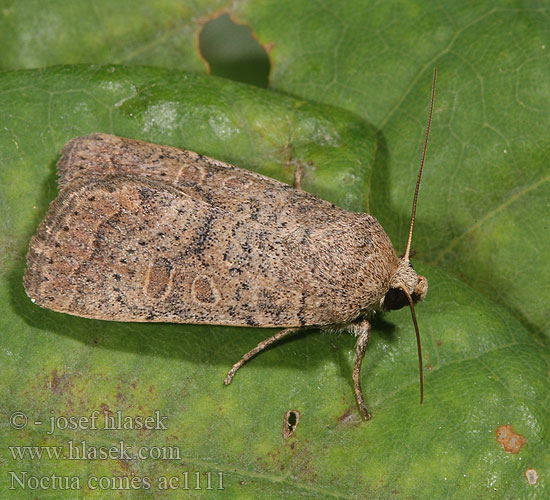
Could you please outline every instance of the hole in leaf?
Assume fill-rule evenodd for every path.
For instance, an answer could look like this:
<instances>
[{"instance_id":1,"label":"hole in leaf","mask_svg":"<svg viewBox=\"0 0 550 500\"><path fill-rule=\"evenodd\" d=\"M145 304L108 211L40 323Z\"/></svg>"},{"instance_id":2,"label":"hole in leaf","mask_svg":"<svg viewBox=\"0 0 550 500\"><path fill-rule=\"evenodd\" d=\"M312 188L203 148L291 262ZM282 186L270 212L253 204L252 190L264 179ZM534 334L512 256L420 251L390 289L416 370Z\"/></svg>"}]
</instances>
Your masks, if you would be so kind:
<instances>
[{"instance_id":1,"label":"hole in leaf","mask_svg":"<svg viewBox=\"0 0 550 500\"><path fill-rule=\"evenodd\" d=\"M198 37L198 42L200 54L207 64L210 74L262 87L267 89L269 83L270 59L265 49L254 36L249 26L235 23L229 14L225 13L209 21L203 25Z\"/></svg>"},{"instance_id":2,"label":"hole in leaf","mask_svg":"<svg viewBox=\"0 0 550 500\"><path fill-rule=\"evenodd\" d=\"M296 410L289 410L284 414L283 433L283 438L287 439L294 435L300 418L300 412Z\"/></svg>"}]
</instances>

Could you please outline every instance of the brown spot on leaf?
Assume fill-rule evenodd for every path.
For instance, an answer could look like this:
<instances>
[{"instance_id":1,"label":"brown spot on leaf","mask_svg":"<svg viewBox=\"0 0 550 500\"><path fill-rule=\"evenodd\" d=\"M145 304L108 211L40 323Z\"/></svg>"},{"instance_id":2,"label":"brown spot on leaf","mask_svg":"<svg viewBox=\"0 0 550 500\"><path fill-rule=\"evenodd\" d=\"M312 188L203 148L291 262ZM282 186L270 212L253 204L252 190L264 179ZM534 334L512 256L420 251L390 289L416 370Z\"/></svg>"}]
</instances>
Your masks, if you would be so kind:
<instances>
[{"instance_id":1,"label":"brown spot on leaf","mask_svg":"<svg viewBox=\"0 0 550 500\"><path fill-rule=\"evenodd\" d=\"M342 415L338 417L338 420L340 424L347 425L351 425L360 423L361 421L358 414L354 412L351 408L348 408Z\"/></svg>"},{"instance_id":2,"label":"brown spot on leaf","mask_svg":"<svg viewBox=\"0 0 550 500\"><path fill-rule=\"evenodd\" d=\"M124 476L130 477L134 477L136 474L132 469L132 464L126 459L118 459L117 462L121 471L122 471Z\"/></svg>"},{"instance_id":3,"label":"brown spot on leaf","mask_svg":"<svg viewBox=\"0 0 550 500\"><path fill-rule=\"evenodd\" d=\"M501 425L496 430L496 437L497 441L501 444L506 452L513 453L518 453L526 442L526 438L525 437L514 432L512 425Z\"/></svg>"},{"instance_id":4,"label":"brown spot on leaf","mask_svg":"<svg viewBox=\"0 0 550 500\"><path fill-rule=\"evenodd\" d=\"M538 473L536 469L529 468L525 470L524 474L529 485L536 485L538 482L539 477Z\"/></svg>"},{"instance_id":5,"label":"brown spot on leaf","mask_svg":"<svg viewBox=\"0 0 550 500\"><path fill-rule=\"evenodd\" d=\"M282 433L283 439L287 439L295 435L295 432L299 422L300 416L300 412L296 410L288 410L284 416L283 429Z\"/></svg>"},{"instance_id":6,"label":"brown spot on leaf","mask_svg":"<svg viewBox=\"0 0 550 500\"><path fill-rule=\"evenodd\" d=\"M107 416L108 415L112 415L113 413L109 406L105 403L103 403L100 405L100 409L103 414Z\"/></svg>"},{"instance_id":7,"label":"brown spot on leaf","mask_svg":"<svg viewBox=\"0 0 550 500\"><path fill-rule=\"evenodd\" d=\"M62 394L67 391L71 384L69 377L66 373L60 375L55 368L50 377L46 377L46 384L49 389L54 393L58 394Z\"/></svg>"}]
</instances>

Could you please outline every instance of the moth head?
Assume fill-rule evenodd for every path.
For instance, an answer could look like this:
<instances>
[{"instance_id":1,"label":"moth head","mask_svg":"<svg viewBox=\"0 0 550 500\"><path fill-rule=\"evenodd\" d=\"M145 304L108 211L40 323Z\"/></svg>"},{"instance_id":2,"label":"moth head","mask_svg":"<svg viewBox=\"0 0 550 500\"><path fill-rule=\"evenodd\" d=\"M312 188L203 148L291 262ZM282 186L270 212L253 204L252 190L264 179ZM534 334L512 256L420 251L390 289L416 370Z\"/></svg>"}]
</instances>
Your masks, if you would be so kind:
<instances>
[{"instance_id":1,"label":"moth head","mask_svg":"<svg viewBox=\"0 0 550 500\"><path fill-rule=\"evenodd\" d=\"M413 303L416 304L424 299L428 290L428 283L426 278L422 275L418 275L408 260L399 259L397 268L390 282L390 287L381 301L380 306L382 310L387 311L400 309L405 306L409 306L409 300L405 292L406 291L411 298Z\"/></svg>"},{"instance_id":2,"label":"moth head","mask_svg":"<svg viewBox=\"0 0 550 500\"><path fill-rule=\"evenodd\" d=\"M415 330L417 342L420 380L420 402L422 405L423 397L423 372L420 335L414 309L414 304L424 299L427 293L428 285L427 280L424 276L418 275L410 263L408 257L408 250L404 257L399 259L396 270L392 276L389 289L386 293L380 304L382 309L387 311L392 310L399 309L406 305L410 306L411 313Z\"/></svg>"}]
</instances>

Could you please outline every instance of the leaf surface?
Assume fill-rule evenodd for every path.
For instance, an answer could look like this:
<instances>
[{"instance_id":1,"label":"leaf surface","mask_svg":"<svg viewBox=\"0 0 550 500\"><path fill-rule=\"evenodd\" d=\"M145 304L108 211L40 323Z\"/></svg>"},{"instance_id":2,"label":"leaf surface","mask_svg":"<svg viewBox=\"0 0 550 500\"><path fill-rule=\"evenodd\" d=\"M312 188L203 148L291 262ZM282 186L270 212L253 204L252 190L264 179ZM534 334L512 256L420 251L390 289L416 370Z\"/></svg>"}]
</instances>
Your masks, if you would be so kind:
<instances>
[{"instance_id":1,"label":"leaf surface","mask_svg":"<svg viewBox=\"0 0 550 500\"><path fill-rule=\"evenodd\" d=\"M13 479L9 471L40 477L54 474L80 478L84 497L103 498L105 491L87 486L89 476L137 477L135 489L116 489L125 499L161 495L162 477L178 477L181 491L186 471L191 494L213 498L547 498L548 492L549 383L547 221L550 202L548 163L549 94L546 4L510 3L502 9L491 4L366 4L352 1L332 6L314 2L241 2L235 17L250 24L262 44L273 42L272 92L159 67L203 71L193 43L200 21L222 5L202 2L197 6L169 1L126 8L123 3L39 3L23 1L5 7L0 33L3 38L2 68L17 70L0 74L0 107L4 119L0 137L0 273L1 410L5 424L16 410L29 415L29 424L22 430L2 426L2 486L5 491ZM419 407L414 332L406 309L376 319L364 364L363 388L374 418L366 424L359 421L351 381L354 338L310 332L260 355L239 372L229 388L221 384L227 370L241 355L274 331L169 325L140 325L83 320L39 309L23 294L22 279L27 244L56 192L55 165L61 145L74 136L100 131L188 148L290 182L297 161L306 164L304 188L351 210L372 210L386 229L399 253L404 247L413 187L422 145L433 65L439 73L433 128L419 201L414 265L430 282L428 298L416 308L423 339L426 370L425 404ZM181 455L176 460L83 460L14 458L8 445L68 446L69 440L94 446L176 446ZM64 429L47 435L49 416L91 415L96 410L116 415L166 415L166 428L152 431ZM497 428L508 424L527 441L518 454L507 453L497 440ZM148 64L157 68L69 66L27 71L23 68L78 62ZM294 438L282 439L283 417L287 409L301 412ZM41 498L74 498L74 492L41 488ZM538 484L530 487L524 475L529 468L538 472ZM17 486L11 498L28 498L29 490ZM196 471L201 472L201 489L193 490ZM223 472L224 490L218 490L218 472ZM212 490L206 490L207 472L211 472Z\"/></svg>"}]
</instances>

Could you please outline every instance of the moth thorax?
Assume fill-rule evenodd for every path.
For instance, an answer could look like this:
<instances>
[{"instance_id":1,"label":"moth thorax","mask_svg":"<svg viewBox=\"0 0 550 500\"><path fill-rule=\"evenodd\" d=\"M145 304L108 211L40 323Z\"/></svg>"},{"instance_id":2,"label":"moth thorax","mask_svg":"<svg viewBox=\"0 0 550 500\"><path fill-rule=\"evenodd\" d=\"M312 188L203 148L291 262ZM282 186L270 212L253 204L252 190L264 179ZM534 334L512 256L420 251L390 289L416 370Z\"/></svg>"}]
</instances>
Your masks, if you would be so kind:
<instances>
[{"instance_id":1,"label":"moth thorax","mask_svg":"<svg viewBox=\"0 0 550 500\"><path fill-rule=\"evenodd\" d=\"M408 260L402 258L398 260L398 264L390 282L390 288L382 300L380 305L382 310L386 311L399 309L410 304L403 289L404 287L415 304L425 298L428 290L428 283L425 277L417 274Z\"/></svg>"}]
</instances>

